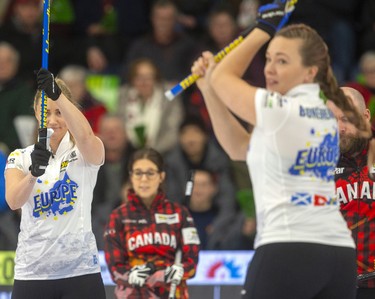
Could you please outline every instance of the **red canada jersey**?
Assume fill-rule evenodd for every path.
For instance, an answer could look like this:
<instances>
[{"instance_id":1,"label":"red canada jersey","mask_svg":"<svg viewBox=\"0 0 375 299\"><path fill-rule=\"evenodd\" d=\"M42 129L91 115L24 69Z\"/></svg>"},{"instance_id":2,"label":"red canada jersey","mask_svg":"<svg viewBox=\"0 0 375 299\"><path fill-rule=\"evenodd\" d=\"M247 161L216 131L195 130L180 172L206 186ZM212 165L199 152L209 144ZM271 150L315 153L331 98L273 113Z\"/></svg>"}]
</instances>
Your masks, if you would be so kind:
<instances>
[{"instance_id":1,"label":"red canada jersey","mask_svg":"<svg viewBox=\"0 0 375 299\"><path fill-rule=\"evenodd\" d=\"M184 269L184 277L176 292L176 298L188 298L186 279L193 277L195 274L200 246L199 237L192 218L187 208L178 203L167 200L164 193L159 193L153 201L149 210L131 189L128 194L128 201L114 210L111 215L104 234L105 246L105 257L113 280L117 283L125 286L127 298L168 298L170 285L165 283L163 274L166 267L174 264L176 251L181 248L182 252L181 263ZM134 288L126 282L127 274L133 266L151 263L155 266L155 274L151 276L142 288ZM115 277L115 271L124 275L120 283Z\"/></svg>"},{"instance_id":2,"label":"red canada jersey","mask_svg":"<svg viewBox=\"0 0 375 299\"><path fill-rule=\"evenodd\" d=\"M345 154L341 155L335 171L336 188L337 200L339 201L341 211L352 233L353 238L356 244L357 256L357 268L358 274L364 274L375 271L375 190L374 186L375 182L369 178L368 174L367 159L367 155L368 147L361 152L361 153L354 157ZM359 282L358 286L364 288L375 288L375 278L370 280Z\"/></svg>"}]
</instances>

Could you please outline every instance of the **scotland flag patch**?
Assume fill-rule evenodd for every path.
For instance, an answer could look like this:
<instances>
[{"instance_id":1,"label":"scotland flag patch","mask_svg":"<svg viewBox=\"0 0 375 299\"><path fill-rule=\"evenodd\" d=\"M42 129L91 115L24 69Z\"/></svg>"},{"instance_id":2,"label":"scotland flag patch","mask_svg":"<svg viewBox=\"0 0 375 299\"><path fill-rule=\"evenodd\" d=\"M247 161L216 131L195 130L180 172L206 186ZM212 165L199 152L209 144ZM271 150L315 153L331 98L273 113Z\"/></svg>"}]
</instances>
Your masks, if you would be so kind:
<instances>
[{"instance_id":1,"label":"scotland flag patch","mask_svg":"<svg viewBox=\"0 0 375 299\"><path fill-rule=\"evenodd\" d=\"M293 204L298 205L311 205L312 201L312 197L311 194L307 193L296 193L296 194L292 196L291 200Z\"/></svg>"}]
</instances>

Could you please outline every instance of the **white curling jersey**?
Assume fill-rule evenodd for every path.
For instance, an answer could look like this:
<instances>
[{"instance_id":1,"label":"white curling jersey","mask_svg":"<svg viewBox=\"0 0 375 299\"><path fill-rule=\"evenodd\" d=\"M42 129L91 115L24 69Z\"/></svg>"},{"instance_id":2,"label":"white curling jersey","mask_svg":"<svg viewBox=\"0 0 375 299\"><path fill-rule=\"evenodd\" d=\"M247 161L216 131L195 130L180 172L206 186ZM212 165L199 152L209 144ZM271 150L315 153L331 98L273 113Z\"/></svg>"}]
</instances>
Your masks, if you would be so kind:
<instances>
[{"instance_id":1,"label":"white curling jersey","mask_svg":"<svg viewBox=\"0 0 375 299\"><path fill-rule=\"evenodd\" d=\"M318 84L303 84L292 89L285 96L262 89L257 90L255 99L256 119L256 125L251 138L247 159L254 191L257 220L257 234L254 247L266 244L284 242L307 242L337 246L354 247L354 243L349 230L339 210L339 206L335 196L334 172L339 156L339 145L337 123L333 115L319 95L320 90Z\"/></svg>"},{"instance_id":2,"label":"white curling jersey","mask_svg":"<svg viewBox=\"0 0 375 299\"><path fill-rule=\"evenodd\" d=\"M15 279L22 280L33 280L58 279L83 275L100 272L96 241L91 229L91 212L92 194L96 181L99 166L88 164L83 158L77 147L70 140L70 136L68 132L62 140L55 156L50 158L45 174L37 178L34 188L28 200L22 208L22 215L15 262ZM33 150L33 145L23 149L18 149L12 152L8 158L6 169L16 168L27 174L31 163L30 155Z\"/></svg>"}]
</instances>

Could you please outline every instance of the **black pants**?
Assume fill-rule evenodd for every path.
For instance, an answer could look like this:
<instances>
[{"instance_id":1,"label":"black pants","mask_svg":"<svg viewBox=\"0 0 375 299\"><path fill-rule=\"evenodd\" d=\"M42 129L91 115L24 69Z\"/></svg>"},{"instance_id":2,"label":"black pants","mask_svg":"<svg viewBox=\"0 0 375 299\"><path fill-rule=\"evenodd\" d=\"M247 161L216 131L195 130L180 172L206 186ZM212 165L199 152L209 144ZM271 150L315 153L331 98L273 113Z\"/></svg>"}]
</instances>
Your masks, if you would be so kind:
<instances>
[{"instance_id":1,"label":"black pants","mask_svg":"<svg viewBox=\"0 0 375 299\"><path fill-rule=\"evenodd\" d=\"M356 261L355 250L350 248L321 245L312 243L278 243L261 246L257 249L248 269L242 297L244 299L354 299L356 295Z\"/></svg>"},{"instance_id":2,"label":"black pants","mask_svg":"<svg viewBox=\"0 0 375 299\"><path fill-rule=\"evenodd\" d=\"M95 299L106 299L103 282L100 273L68 278L52 280L15 280L14 283L12 295L11 299Z\"/></svg>"},{"instance_id":3,"label":"black pants","mask_svg":"<svg viewBox=\"0 0 375 299\"><path fill-rule=\"evenodd\" d=\"M357 295L356 299L374 299L375 297L375 288L358 288L357 291Z\"/></svg>"}]
</instances>

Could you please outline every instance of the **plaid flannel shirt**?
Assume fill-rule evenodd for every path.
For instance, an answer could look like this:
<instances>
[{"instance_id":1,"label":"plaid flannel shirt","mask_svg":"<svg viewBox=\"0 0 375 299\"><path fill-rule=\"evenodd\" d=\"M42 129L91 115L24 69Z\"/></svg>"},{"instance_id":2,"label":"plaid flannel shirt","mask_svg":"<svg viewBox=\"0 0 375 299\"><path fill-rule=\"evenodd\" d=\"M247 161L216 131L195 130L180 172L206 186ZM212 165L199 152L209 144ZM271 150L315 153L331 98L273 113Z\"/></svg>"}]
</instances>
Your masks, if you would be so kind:
<instances>
[{"instance_id":1,"label":"plaid flannel shirt","mask_svg":"<svg viewBox=\"0 0 375 299\"><path fill-rule=\"evenodd\" d=\"M176 298L188 298L186 279L194 277L198 260L200 241L192 218L187 209L178 203L167 200L164 193L160 192L155 198L149 210L131 189L128 194L128 202L115 209L111 215L104 234L105 246L105 256L112 278L117 284L125 287L126 298L132 299L139 298L168 298L170 286L164 282L164 269L174 263L175 255L178 249L182 249L182 256L181 263L184 269L184 275L183 280L176 290ZM127 274L133 266L144 264L148 262L153 263L156 272L147 279L145 285L140 288L134 288L127 283ZM115 271L123 275L123 279L115 281Z\"/></svg>"},{"instance_id":2,"label":"plaid flannel shirt","mask_svg":"<svg viewBox=\"0 0 375 299\"><path fill-rule=\"evenodd\" d=\"M367 156L368 147L355 157L344 154L341 155L337 166L335 175L337 196L340 203L340 209L350 229L357 248L357 270L358 274L364 274L375 271L375 195L374 181L368 177ZM366 288L375 288L375 278L370 280L359 282L357 287Z\"/></svg>"}]
</instances>

